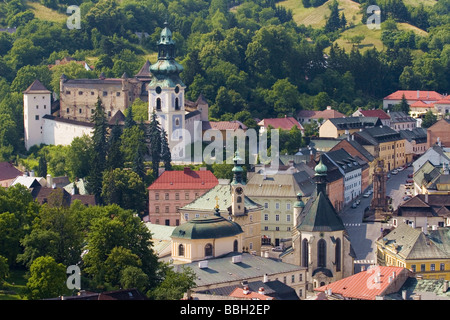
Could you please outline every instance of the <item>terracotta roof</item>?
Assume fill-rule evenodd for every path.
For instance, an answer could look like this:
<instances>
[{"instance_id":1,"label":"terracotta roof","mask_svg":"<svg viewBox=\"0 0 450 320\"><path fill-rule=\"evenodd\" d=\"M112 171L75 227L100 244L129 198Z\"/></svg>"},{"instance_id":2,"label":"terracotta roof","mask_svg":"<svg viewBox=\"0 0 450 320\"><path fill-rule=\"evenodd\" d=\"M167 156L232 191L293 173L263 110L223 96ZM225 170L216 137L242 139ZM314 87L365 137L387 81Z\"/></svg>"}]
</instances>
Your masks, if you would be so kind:
<instances>
[{"instance_id":1,"label":"terracotta roof","mask_svg":"<svg viewBox=\"0 0 450 320\"><path fill-rule=\"evenodd\" d=\"M415 102L410 105L410 107L415 107L413 108L422 107L427 108L431 108L435 105L433 103L429 103L429 104L426 103L421 100L419 100Z\"/></svg>"},{"instance_id":2,"label":"terracotta roof","mask_svg":"<svg viewBox=\"0 0 450 320\"><path fill-rule=\"evenodd\" d=\"M361 114L365 117L377 117L380 119L390 119L389 115L384 111L380 109L377 109L373 110L359 110Z\"/></svg>"},{"instance_id":3,"label":"terracotta roof","mask_svg":"<svg viewBox=\"0 0 450 320\"><path fill-rule=\"evenodd\" d=\"M303 129L299 122L294 118L292 117L286 117L284 118L266 118L262 120L257 124L264 127L266 127L271 126L276 129L289 130L294 126L298 126L296 127L301 130Z\"/></svg>"},{"instance_id":4,"label":"terracotta roof","mask_svg":"<svg viewBox=\"0 0 450 320\"><path fill-rule=\"evenodd\" d=\"M298 110L297 117L301 118L304 117L308 117L306 118L314 116L318 111L310 110L300 110L299 112Z\"/></svg>"},{"instance_id":5,"label":"terracotta roof","mask_svg":"<svg viewBox=\"0 0 450 320\"><path fill-rule=\"evenodd\" d=\"M450 104L450 98L446 97L440 100L435 102L434 104Z\"/></svg>"},{"instance_id":6,"label":"terracotta roof","mask_svg":"<svg viewBox=\"0 0 450 320\"><path fill-rule=\"evenodd\" d=\"M389 277L393 276L394 271L397 277L402 271L407 270L407 269L399 267L376 266L368 269L368 270L360 272L345 278L315 289L313 290L320 292L325 292L330 289L333 295L340 295L347 298L366 300L375 300L377 296L383 296L390 286ZM379 282L374 282L378 276L379 271Z\"/></svg>"},{"instance_id":7,"label":"terracotta roof","mask_svg":"<svg viewBox=\"0 0 450 320\"><path fill-rule=\"evenodd\" d=\"M233 121L220 121L216 122L212 121L206 121L202 123L202 129L205 130L211 129L220 130L237 130L239 129L246 130L248 127L243 124L242 122L235 120Z\"/></svg>"},{"instance_id":8,"label":"terracotta roof","mask_svg":"<svg viewBox=\"0 0 450 320\"><path fill-rule=\"evenodd\" d=\"M14 167L11 163L7 162L0 162L0 181L5 180L13 179L24 174L20 171Z\"/></svg>"},{"instance_id":9,"label":"terracotta roof","mask_svg":"<svg viewBox=\"0 0 450 320\"><path fill-rule=\"evenodd\" d=\"M430 91L410 90L399 90L389 95L384 98L386 100L401 100L404 94L406 100L414 100L433 101L437 101L443 98L443 96L435 91Z\"/></svg>"},{"instance_id":10,"label":"terracotta roof","mask_svg":"<svg viewBox=\"0 0 450 320\"><path fill-rule=\"evenodd\" d=\"M23 93L51 93L40 81L36 79Z\"/></svg>"},{"instance_id":11,"label":"terracotta roof","mask_svg":"<svg viewBox=\"0 0 450 320\"><path fill-rule=\"evenodd\" d=\"M214 176L212 172L208 170L204 170L194 171L189 168L186 168L182 171L164 171L156 180L153 184L148 187L148 190L164 190L181 189L185 190L194 189L210 189L214 187L218 184L218 179Z\"/></svg>"}]
</instances>

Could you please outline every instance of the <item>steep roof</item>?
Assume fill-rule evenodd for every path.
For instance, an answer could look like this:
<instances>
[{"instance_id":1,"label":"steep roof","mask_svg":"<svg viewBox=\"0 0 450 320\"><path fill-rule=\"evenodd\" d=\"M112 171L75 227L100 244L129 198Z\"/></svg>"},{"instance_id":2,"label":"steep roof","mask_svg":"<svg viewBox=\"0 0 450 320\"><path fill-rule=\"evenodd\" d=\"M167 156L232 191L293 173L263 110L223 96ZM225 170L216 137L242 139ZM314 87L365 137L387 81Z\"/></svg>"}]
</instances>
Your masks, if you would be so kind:
<instances>
[{"instance_id":1,"label":"steep roof","mask_svg":"<svg viewBox=\"0 0 450 320\"><path fill-rule=\"evenodd\" d=\"M339 295L346 298L365 300L375 300L377 296L382 296L386 293L390 293L389 288L391 285L389 278L395 271L396 277L402 272L409 272L404 268L398 267L376 266L360 272L345 278L314 289L315 291L322 292L326 292L327 290L331 290L332 295ZM378 275L378 271L380 275L378 283L374 281ZM397 283L392 282L392 286L396 286Z\"/></svg>"},{"instance_id":2,"label":"steep roof","mask_svg":"<svg viewBox=\"0 0 450 320\"><path fill-rule=\"evenodd\" d=\"M316 119L320 119L320 118L324 119L337 118L344 118L345 116L344 114L338 111L331 109L331 107L327 107L327 109L315 112L315 114L311 116L311 118Z\"/></svg>"},{"instance_id":3,"label":"steep roof","mask_svg":"<svg viewBox=\"0 0 450 320\"><path fill-rule=\"evenodd\" d=\"M0 181L5 180L13 179L24 174L22 172L14 167L11 163L7 162L0 162Z\"/></svg>"},{"instance_id":4,"label":"steep roof","mask_svg":"<svg viewBox=\"0 0 450 320\"><path fill-rule=\"evenodd\" d=\"M239 129L246 130L248 127L241 122L236 120L232 120L234 121L203 121L202 124L202 130L214 129L217 130L237 130Z\"/></svg>"},{"instance_id":5,"label":"steep roof","mask_svg":"<svg viewBox=\"0 0 450 320\"><path fill-rule=\"evenodd\" d=\"M37 78L23 93L27 94L32 93L49 94L51 93Z\"/></svg>"},{"instance_id":6,"label":"steep roof","mask_svg":"<svg viewBox=\"0 0 450 320\"><path fill-rule=\"evenodd\" d=\"M139 79L142 78L146 78L151 79L152 75L150 71L150 68L151 64L149 60L146 60L145 64L142 67L139 71L135 76L135 77Z\"/></svg>"},{"instance_id":7,"label":"steep roof","mask_svg":"<svg viewBox=\"0 0 450 320\"><path fill-rule=\"evenodd\" d=\"M328 197L324 193L320 192L311 204L311 206L307 212L303 219L297 227L298 230L303 231L313 232L318 231L331 231L346 230L341 219L337 214L335 210Z\"/></svg>"},{"instance_id":8,"label":"steep roof","mask_svg":"<svg viewBox=\"0 0 450 320\"><path fill-rule=\"evenodd\" d=\"M381 120L377 117L348 117L344 118L332 118L327 121L330 121L337 128L342 130L343 129L367 128L370 127L382 125Z\"/></svg>"},{"instance_id":9,"label":"steep roof","mask_svg":"<svg viewBox=\"0 0 450 320\"><path fill-rule=\"evenodd\" d=\"M400 111L391 111L393 112L389 112L389 114L391 119L391 123L404 122L416 122L416 119L408 115L404 112Z\"/></svg>"},{"instance_id":10,"label":"steep roof","mask_svg":"<svg viewBox=\"0 0 450 320\"><path fill-rule=\"evenodd\" d=\"M199 189L210 189L218 184L218 180L211 171L207 170L202 170L196 171L186 168L182 171L164 171L148 188L148 190L173 190L178 189L182 190Z\"/></svg>"}]
</instances>

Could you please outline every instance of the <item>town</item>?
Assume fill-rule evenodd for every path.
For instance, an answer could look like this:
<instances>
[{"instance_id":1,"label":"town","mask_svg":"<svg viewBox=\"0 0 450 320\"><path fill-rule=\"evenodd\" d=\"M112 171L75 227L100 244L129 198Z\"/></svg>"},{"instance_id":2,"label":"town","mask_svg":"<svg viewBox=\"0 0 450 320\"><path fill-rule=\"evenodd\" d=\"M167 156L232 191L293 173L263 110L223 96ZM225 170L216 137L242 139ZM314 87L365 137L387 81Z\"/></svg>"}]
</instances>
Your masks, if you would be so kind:
<instances>
[{"instance_id":1,"label":"town","mask_svg":"<svg viewBox=\"0 0 450 320\"><path fill-rule=\"evenodd\" d=\"M39 62L14 58L22 30L33 24L40 28L38 19L10 13L10 5L0 6L0 22L19 24L19 28L0 30L0 240L0 300L219 300L227 302L263 300L449 300L450 262L450 101L447 94L449 79L436 84L414 75L414 69L406 64L395 80L365 78L357 69L339 74L345 63L379 61L368 53L357 53L358 41L348 55L335 44L318 56L308 41L297 44L279 29L279 23L291 23L293 13L280 4L254 4L273 12L275 22L250 38L242 30L225 28L224 24L250 25L251 2L227 4L221 0L208 3L213 29L204 40L198 33L190 39L212 51L191 50L188 54L180 20L164 18L152 35L136 34L131 38L144 48L148 37L154 54L141 59L129 49L121 49L113 62L107 50L136 43L105 36L110 31L95 20L103 6L117 6L114 1L100 1L90 7L85 21L99 27L90 31L101 57L92 66L86 57L69 49ZM215 313L271 312L270 305L213 307L185 304L179 312L183 315L204 315L211 317ZM324 29L329 34L348 27L342 12L338 28L331 26L332 14L357 4L349 1L302 2L302 8L328 8L331 13ZM267 39L286 42L278 53L287 65L273 66L277 54L264 47L267 56L259 52ZM383 43L399 55L403 48L383 33ZM230 62L240 60L238 48L247 41L242 71ZM393 30L397 20L389 16L382 26L392 31L391 38L400 37ZM209 26L196 19L196 29L205 31ZM407 9L414 13L408 21L416 24L417 7ZM83 28L67 31L76 40ZM426 12L430 15L442 7L439 2ZM57 11L58 2L42 6ZM441 49L443 58L450 44L444 43ZM293 57L305 57L301 67ZM291 44L292 58L284 52ZM234 31L230 39L223 28ZM212 43L222 43L215 53ZM300 34L314 32L293 28ZM34 51L32 41L24 46ZM300 83L308 88L300 94ZM403 1L392 1L394 8ZM227 81L216 80L227 74Z\"/></svg>"}]
</instances>

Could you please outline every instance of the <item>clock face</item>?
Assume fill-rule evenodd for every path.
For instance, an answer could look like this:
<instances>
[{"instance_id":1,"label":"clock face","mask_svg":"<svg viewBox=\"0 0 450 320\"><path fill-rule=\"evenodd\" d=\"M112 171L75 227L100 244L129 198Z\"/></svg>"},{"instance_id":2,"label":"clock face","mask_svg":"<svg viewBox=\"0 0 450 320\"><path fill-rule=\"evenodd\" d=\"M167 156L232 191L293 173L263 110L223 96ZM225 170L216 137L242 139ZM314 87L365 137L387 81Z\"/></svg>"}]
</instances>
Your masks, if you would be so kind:
<instances>
[{"instance_id":1,"label":"clock face","mask_svg":"<svg viewBox=\"0 0 450 320\"><path fill-rule=\"evenodd\" d=\"M158 86L158 88L157 86L155 90L157 94L160 94L162 91L161 87Z\"/></svg>"},{"instance_id":2,"label":"clock face","mask_svg":"<svg viewBox=\"0 0 450 320\"><path fill-rule=\"evenodd\" d=\"M243 189L241 187L237 187L239 188L236 188L236 193L240 195L243 193Z\"/></svg>"}]
</instances>

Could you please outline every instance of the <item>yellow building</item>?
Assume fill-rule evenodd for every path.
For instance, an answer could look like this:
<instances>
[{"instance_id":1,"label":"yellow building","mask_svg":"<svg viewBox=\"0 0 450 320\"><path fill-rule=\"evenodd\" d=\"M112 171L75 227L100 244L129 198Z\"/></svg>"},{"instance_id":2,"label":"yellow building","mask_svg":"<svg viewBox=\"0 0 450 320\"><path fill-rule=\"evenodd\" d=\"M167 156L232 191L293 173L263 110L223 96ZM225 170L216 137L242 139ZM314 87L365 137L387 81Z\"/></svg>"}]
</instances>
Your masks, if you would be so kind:
<instances>
[{"instance_id":1,"label":"yellow building","mask_svg":"<svg viewBox=\"0 0 450 320\"><path fill-rule=\"evenodd\" d=\"M405 144L406 140L400 135L400 133L386 126L377 126L379 127L370 128L354 133L355 140L359 142L365 149L371 153L374 157L384 161L385 171L390 171L406 164Z\"/></svg>"},{"instance_id":2,"label":"yellow building","mask_svg":"<svg viewBox=\"0 0 450 320\"><path fill-rule=\"evenodd\" d=\"M352 134L359 131L376 126L381 126L382 124L381 120L377 117L348 117L346 118L332 118L327 120L320 126L319 131L319 137L328 138L337 138L342 135L348 134Z\"/></svg>"},{"instance_id":3,"label":"yellow building","mask_svg":"<svg viewBox=\"0 0 450 320\"><path fill-rule=\"evenodd\" d=\"M449 239L450 228L446 227L427 230L425 234L420 228L414 228L402 222L399 226L383 237L376 241L377 264L385 266L394 266L403 267L409 269L417 275L421 276L425 279L439 279L450 280L450 243Z\"/></svg>"}]
</instances>

